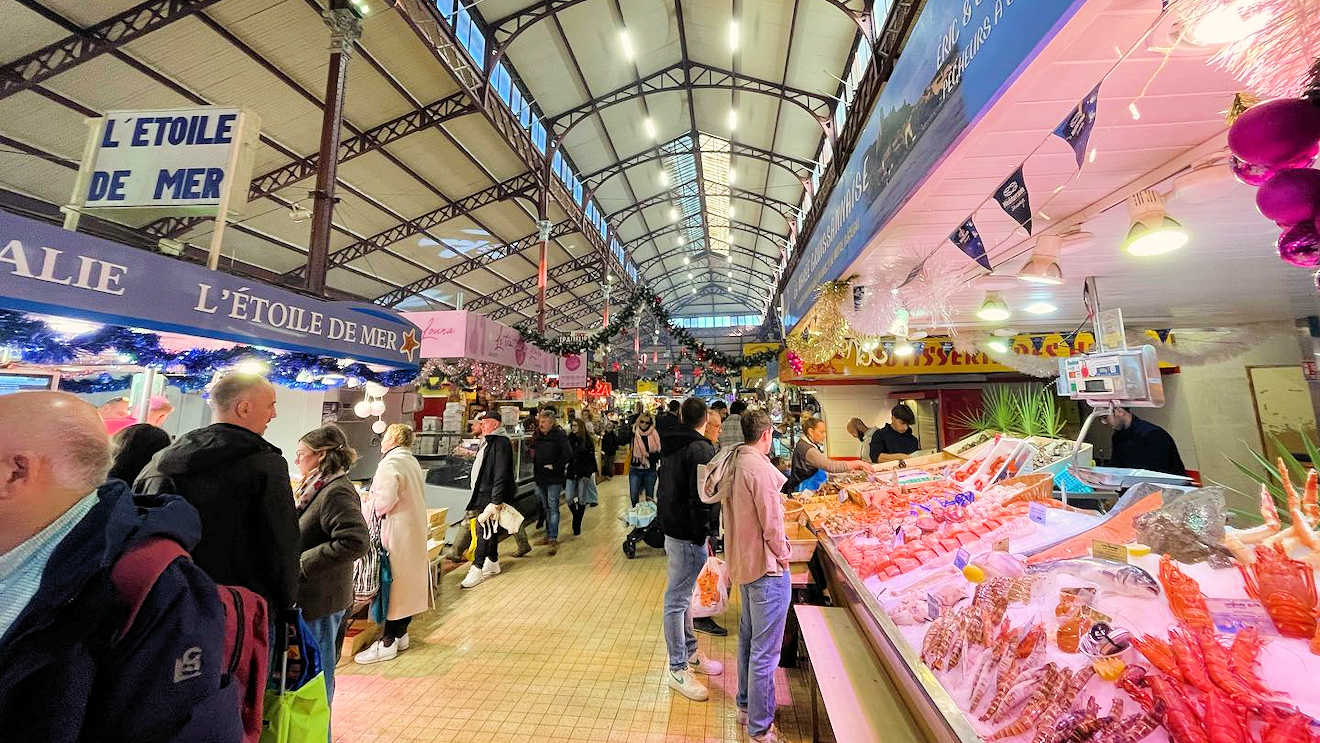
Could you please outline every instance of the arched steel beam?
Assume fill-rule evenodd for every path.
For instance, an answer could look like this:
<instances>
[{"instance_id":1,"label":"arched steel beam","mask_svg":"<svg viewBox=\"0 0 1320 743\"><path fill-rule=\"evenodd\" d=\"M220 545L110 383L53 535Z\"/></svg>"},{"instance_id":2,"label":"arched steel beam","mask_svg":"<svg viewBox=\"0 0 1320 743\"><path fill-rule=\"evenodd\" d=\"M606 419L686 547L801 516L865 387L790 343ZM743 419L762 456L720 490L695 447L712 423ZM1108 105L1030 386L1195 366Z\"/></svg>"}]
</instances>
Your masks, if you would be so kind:
<instances>
[{"instance_id":1,"label":"arched steel beam","mask_svg":"<svg viewBox=\"0 0 1320 743\"><path fill-rule=\"evenodd\" d=\"M504 301L524 292L532 292L538 286L538 276L534 275L466 303L462 309L476 311L491 304ZM549 268L547 272L547 280L557 280L577 271L588 270L588 276L599 278L600 258L594 255L586 255ZM555 285L561 290L567 288L565 281ZM531 303L535 304L536 298L534 294L529 299ZM598 269L593 273L592 268Z\"/></svg>"},{"instance_id":2,"label":"arched steel beam","mask_svg":"<svg viewBox=\"0 0 1320 743\"><path fill-rule=\"evenodd\" d=\"M616 233L627 220L644 210L652 207L671 203L686 197L695 196L698 189L698 182L690 180L684 182L678 186L608 214L606 219L615 227ZM798 206L754 191L730 186L731 198L749 201L766 207L778 213L788 224L792 225L797 216Z\"/></svg>"},{"instance_id":3,"label":"arched steel beam","mask_svg":"<svg viewBox=\"0 0 1320 743\"><path fill-rule=\"evenodd\" d=\"M731 140L721 140L729 143L728 149L712 148L703 148L695 135L690 133L655 148L648 149L606 166L582 177L584 189L593 192L598 191L605 182L629 169L669 156L684 155L698 156L702 154L724 153L732 157L756 159L782 168L801 181L808 179L816 163L800 158L790 156Z\"/></svg>"},{"instance_id":4,"label":"arched steel beam","mask_svg":"<svg viewBox=\"0 0 1320 743\"><path fill-rule=\"evenodd\" d=\"M700 228L704 223L703 214L693 214L684 219L656 229L636 238L625 240L621 239L620 244L627 249L673 233L685 230ZM770 231L758 226L736 220L729 220L729 228L752 234L781 245L786 240L785 236Z\"/></svg>"},{"instance_id":5,"label":"arched steel beam","mask_svg":"<svg viewBox=\"0 0 1320 743\"><path fill-rule=\"evenodd\" d=\"M778 268L777 263L761 252L741 246L734 245L729 247L732 254L763 263L772 270L765 275L768 275ZM646 275L650 268L658 264L664 267L664 260L674 257L674 253L661 253L638 262L639 275ZM699 265L699 261L707 260L708 256L718 255L713 251L703 249L700 253L684 251L685 256L693 259L692 265Z\"/></svg>"},{"instance_id":6,"label":"arched steel beam","mask_svg":"<svg viewBox=\"0 0 1320 743\"><path fill-rule=\"evenodd\" d=\"M685 59L648 76L587 101L547 119L547 128L554 133L551 149L557 149L569 132L580 123L603 109L647 95L670 92L688 92L699 89L736 90L743 93L755 93L779 99L799 107L815 119L828 136L832 131L832 113L836 100L831 96L798 89L740 73Z\"/></svg>"},{"instance_id":7,"label":"arched steel beam","mask_svg":"<svg viewBox=\"0 0 1320 743\"><path fill-rule=\"evenodd\" d=\"M505 56L509 47L517 37L537 22L552 18L560 11L581 3L586 0L540 0L529 6L487 23L494 44L491 54L491 62L488 68L493 69L494 63ZM838 0L826 0L833 3Z\"/></svg>"},{"instance_id":8,"label":"arched steel beam","mask_svg":"<svg viewBox=\"0 0 1320 743\"><path fill-rule=\"evenodd\" d=\"M668 290L679 294L681 290L694 286L710 285L722 288L740 297L747 298L754 298L759 302L763 303L765 298L764 292L757 294L755 289L751 284L734 282L730 283L724 283L711 280L709 271L701 277L689 279L681 272L677 278L675 274L668 274L657 279L653 285L658 294ZM766 288L766 293L772 289L772 285Z\"/></svg>"},{"instance_id":9,"label":"arched steel beam","mask_svg":"<svg viewBox=\"0 0 1320 743\"><path fill-rule=\"evenodd\" d=\"M688 291L676 292L669 307L670 313L677 313L691 303L701 299L715 296L728 303L746 307L754 311L760 311L764 304L764 298L723 288L719 285L713 284L708 284L694 292ZM682 289L688 289L684 284Z\"/></svg>"}]
</instances>

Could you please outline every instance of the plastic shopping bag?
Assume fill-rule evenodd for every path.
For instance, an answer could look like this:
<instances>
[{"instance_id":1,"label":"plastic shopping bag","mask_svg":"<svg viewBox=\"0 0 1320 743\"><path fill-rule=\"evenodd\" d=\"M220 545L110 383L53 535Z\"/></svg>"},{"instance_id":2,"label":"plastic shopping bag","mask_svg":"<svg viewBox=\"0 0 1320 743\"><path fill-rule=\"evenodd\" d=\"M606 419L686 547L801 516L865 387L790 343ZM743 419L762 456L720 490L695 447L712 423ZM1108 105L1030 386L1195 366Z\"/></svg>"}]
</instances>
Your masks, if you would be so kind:
<instances>
[{"instance_id":1,"label":"plastic shopping bag","mask_svg":"<svg viewBox=\"0 0 1320 743\"><path fill-rule=\"evenodd\" d=\"M727 568L724 561L712 554L708 558L696 582L690 604L690 611L693 618L711 617L722 614L726 609L730 583Z\"/></svg>"},{"instance_id":2,"label":"plastic shopping bag","mask_svg":"<svg viewBox=\"0 0 1320 743\"><path fill-rule=\"evenodd\" d=\"M260 743L323 743L327 738L330 728L330 713L320 651L300 611L295 608L282 615L277 628L277 647L285 650L276 658L270 686L265 695Z\"/></svg>"}]
</instances>

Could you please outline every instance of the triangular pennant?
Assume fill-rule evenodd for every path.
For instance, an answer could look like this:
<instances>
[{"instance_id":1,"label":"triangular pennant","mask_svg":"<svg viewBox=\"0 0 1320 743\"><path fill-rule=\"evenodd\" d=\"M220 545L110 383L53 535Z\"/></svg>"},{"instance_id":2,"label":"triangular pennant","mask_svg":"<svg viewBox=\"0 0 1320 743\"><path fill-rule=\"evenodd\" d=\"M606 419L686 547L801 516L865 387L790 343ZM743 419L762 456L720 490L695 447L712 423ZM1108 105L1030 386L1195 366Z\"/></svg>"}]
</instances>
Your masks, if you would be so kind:
<instances>
[{"instance_id":1,"label":"triangular pennant","mask_svg":"<svg viewBox=\"0 0 1320 743\"><path fill-rule=\"evenodd\" d=\"M1029 195L1025 182L1021 164L996 190L994 197L1004 211L1026 230L1029 236L1032 232L1032 211L1030 206Z\"/></svg>"},{"instance_id":2,"label":"triangular pennant","mask_svg":"<svg viewBox=\"0 0 1320 743\"><path fill-rule=\"evenodd\" d=\"M991 270L991 265L985 250L983 241L970 216L949 238L955 245L967 255L988 270Z\"/></svg>"},{"instance_id":3,"label":"triangular pennant","mask_svg":"<svg viewBox=\"0 0 1320 743\"><path fill-rule=\"evenodd\" d=\"M1096 119L1100 84L1097 84L1087 96L1075 106L1066 118L1054 129L1053 133L1066 141L1074 150L1078 167L1081 167L1085 158L1090 136Z\"/></svg>"},{"instance_id":4,"label":"triangular pennant","mask_svg":"<svg viewBox=\"0 0 1320 743\"><path fill-rule=\"evenodd\" d=\"M1041 351L1043 344L1044 340L1044 336L1033 335L1030 339L1033 350L1037 352Z\"/></svg>"},{"instance_id":5,"label":"triangular pennant","mask_svg":"<svg viewBox=\"0 0 1320 743\"><path fill-rule=\"evenodd\" d=\"M1171 331L1171 329L1165 328L1163 329L1156 329L1155 332L1157 336L1161 343L1165 343L1168 339Z\"/></svg>"},{"instance_id":6,"label":"triangular pennant","mask_svg":"<svg viewBox=\"0 0 1320 743\"><path fill-rule=\"evenodd\" d=\"M955 344L951 341L941 341L940 346L941 350L945 353L947 353L953 350Z\"/></svg>"}]
</instances>

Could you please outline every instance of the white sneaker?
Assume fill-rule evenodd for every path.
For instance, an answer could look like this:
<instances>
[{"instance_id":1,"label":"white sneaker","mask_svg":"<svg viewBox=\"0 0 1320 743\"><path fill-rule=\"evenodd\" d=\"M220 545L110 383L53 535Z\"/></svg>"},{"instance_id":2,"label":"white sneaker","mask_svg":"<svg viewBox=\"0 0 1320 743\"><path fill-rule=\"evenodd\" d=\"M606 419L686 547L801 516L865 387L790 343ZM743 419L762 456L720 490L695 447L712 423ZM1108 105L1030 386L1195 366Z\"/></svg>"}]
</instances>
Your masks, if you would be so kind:
<instances>
[{"instance_id":1,"label":"white sneaker","mask_svg":"<svg viewBox=\"0 0 1320 743\"><path fill-rule=\"evenodd\" d=\"M482 569L472 565L467 574L460 584L460 588L472 588L481 583L486 579Z\"/></svg>"},{"instance_id":2,"label":"white sneaker","mask_svg":"<svg viewBox=\"0 0 1320 743\"><path fill-rule=\"evenodd\" d=\"M409 637L406 633L404 636L396 639L395 644L399 652L408 650L410 645Z\"/></svg>"},{"instance_id":3,"label":"white sneaker","mask_svg":"<svg viewBox=\"0 0 1320 743\"><path fill-rule=\"evenodd\" d=\"M709 676L716 676L721 675L724 671L724 667L721 662L710 659L699 651L689 658L689 668L694 672Z\"/></svg>"},{"instance_id":4,"label":"white sneaker","mask_svg":"<svg viewBox=\"0 0 1320 743\"><path fill-rule=\"evenodd\" d=\"M364 665L396 659L399 645L397 641L389 646L385 646L382 641L378 640L365 650L355 655L354 659L356 663Z\"/></svg>"},{"instance_id":5,"label":"white sneaker","mask_svg":"<svg viewBox=\"0 0 1320 743\"><path fill-rule=\"evenodd\" d=\"M481 570L484 576L489 577L500 574L502 571L500 564L495 560L490 560L488 559Z\"/></svg>"},{"instance_id":6,"label":"white sneaker","mask_svg":"<svg viewBox=\"0 0 1320 743\"><path fill-rule=\"evenodd\" d=\"M690 668L679 671L668 670L667 681L669 687L686 697L694 701L706 701L709 696L708 688L696 679Z\"/></svg>"}]
</instances>

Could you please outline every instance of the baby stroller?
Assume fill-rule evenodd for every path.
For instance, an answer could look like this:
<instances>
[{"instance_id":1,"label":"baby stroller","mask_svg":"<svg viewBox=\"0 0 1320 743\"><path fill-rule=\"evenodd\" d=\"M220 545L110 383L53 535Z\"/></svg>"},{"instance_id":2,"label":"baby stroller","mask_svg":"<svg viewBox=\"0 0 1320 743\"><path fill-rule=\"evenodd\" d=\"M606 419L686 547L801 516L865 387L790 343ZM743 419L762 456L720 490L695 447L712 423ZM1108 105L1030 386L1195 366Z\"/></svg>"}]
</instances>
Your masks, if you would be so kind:
<instances>
[{"instance_id":1,"label":"baby stroller","mask_svg":"<svg viewBox=\"0 0 1320 743\"><path fill-rule=\"evenodd\" d=\"M625 537L622 547L624 553L630 560L636 556L636 546L639 540L654 548L660 549L664 547L664 536L656 519L657 508L654 502L643 500L628 510L624 521L634 527Z\"/></svg>"}]
</instances>

